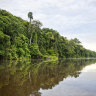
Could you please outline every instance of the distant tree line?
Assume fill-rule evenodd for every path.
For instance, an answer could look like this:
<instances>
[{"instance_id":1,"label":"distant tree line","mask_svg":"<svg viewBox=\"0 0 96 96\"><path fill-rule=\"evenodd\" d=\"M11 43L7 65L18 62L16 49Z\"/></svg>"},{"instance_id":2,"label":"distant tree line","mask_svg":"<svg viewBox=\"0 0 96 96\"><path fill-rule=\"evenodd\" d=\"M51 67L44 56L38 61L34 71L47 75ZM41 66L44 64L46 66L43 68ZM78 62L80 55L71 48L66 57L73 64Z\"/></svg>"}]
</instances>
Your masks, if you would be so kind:
<instances>
[{"instance_id":1,"label":"distant tree line","mask_svg":"<svg viewBox=\"0 0 96 96\"><path fill-rule=\"evenodd\" d=\"M30 12L28 13L28 17L30 20L29 22L22 19L22 18L14 16L10 13L5 10L1 10L0 8L0 59L16 59L21 58L19 59L30 58L44 58L52 56L54 57L63 58L82 58L86 57L87 58L92 57L96 57L96 52L86 49L82 46L80 41L77 38L69 40L66 37L60 36L60 34L55 30L47 28L41 28L42 24L39 20L35 20L34 21L32 12Z\"/></svg>"}]
</instances>

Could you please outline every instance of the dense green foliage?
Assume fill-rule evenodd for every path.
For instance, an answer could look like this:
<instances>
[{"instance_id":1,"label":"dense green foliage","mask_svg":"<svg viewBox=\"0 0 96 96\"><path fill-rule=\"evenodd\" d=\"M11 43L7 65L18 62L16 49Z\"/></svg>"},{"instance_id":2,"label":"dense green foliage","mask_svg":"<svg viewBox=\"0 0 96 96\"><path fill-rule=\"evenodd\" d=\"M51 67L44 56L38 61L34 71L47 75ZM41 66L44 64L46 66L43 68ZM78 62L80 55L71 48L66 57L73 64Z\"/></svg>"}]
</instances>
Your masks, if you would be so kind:
<instances>
[{"instance_id":1,"label":"dense green foliage","mask_svg":"<svg viewBox=\"0 0 96 96\"><path fill-rule=\"evenodd\" d=\"M52 29L46 28L39 28L43 25L42 24L41 22L37 20L33 20L32 12L30 12L28 13L28 17L30 20L30 22L24 20L19 17L14 16L10 13L4 10L0 10L0 59L14 59L21 58L19 59L26 58L44 58L52 56L54 57L65 58L72 58L89 57L96 57L96 52L88 50L84 48L83 47L80 43L80 42L77 38L69 40L66 37L60 36L58 32Z\"/></svg>"}]
</instances>

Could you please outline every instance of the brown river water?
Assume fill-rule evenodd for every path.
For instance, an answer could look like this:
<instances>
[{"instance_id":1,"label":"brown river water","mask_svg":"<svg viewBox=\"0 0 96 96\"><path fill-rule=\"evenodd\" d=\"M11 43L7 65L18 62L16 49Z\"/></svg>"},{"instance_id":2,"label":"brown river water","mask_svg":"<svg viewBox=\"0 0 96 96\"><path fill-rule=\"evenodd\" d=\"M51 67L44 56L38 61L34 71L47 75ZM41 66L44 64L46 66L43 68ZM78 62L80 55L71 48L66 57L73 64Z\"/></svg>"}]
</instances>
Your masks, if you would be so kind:
<instances>
[{"instance_id":1,"label":"brown river water","mask_svg":"<svg viewBox=\"0 0 96 96\"><path fill-rule=\"evenodd\" d=\"M0 96L96 96L96 59L61 59L63 60L53 61L34 60L22 60L4 61L0 61Z\"/></svg>"}]
</instances>

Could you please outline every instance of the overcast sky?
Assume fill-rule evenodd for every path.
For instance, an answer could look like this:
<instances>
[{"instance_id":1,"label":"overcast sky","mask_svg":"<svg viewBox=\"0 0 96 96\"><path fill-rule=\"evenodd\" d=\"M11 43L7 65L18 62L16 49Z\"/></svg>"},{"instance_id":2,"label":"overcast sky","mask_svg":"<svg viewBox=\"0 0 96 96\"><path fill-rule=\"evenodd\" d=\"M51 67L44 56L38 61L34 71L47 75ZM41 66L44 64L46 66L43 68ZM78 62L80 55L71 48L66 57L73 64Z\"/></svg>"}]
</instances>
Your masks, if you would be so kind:
<instances>
[{"instance_id":1,"label":"overcast sky","mask_svg":"<svg viewBox=\"0 0 96 96\"><path fill-rule=\"evenodd\" d=\"M21 17L26 20L28 20L27 15L27 14L29 11L33 12L34 19L38 19L39 20L43 23L43 27L45 27L52 28L56 30L62 35L68 38L68 39L75 38L75 37L79 39L81 41L85 48L90 49L96 51L96 0L0 0L0 7L1 9L5 9L15 15Z\"/></svg>"}]
</instances>

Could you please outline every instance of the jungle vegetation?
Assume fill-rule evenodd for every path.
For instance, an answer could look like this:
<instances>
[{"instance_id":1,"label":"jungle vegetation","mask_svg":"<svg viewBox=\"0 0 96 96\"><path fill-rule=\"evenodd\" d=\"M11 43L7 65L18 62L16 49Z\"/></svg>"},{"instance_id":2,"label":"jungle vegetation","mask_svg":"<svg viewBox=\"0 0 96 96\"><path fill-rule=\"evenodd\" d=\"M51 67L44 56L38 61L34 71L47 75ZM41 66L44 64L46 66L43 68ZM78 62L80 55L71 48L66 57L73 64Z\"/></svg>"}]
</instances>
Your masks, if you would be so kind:
<instances>
[{"instance_id":1,"label":"jungle vegetation","mask_svg":"<svg viewBox=\"0 0 96 96\"><path fill-rule=\"evenodd\" d=\"M48 28L41 28L42 24L39 20L34 20L32 12L29 12L28 15L29 21L23 20L22 18L18 17L15 16L5 10L0 9L0 59L14 59L35 58L35 59L42 58L47 58L45 57L52 58L82 58L96 57L96 52L86 49L82 46L80 41L76 38L69 40L65 37L61 36L58 31Z\"/></svg>"}]
</instances>

